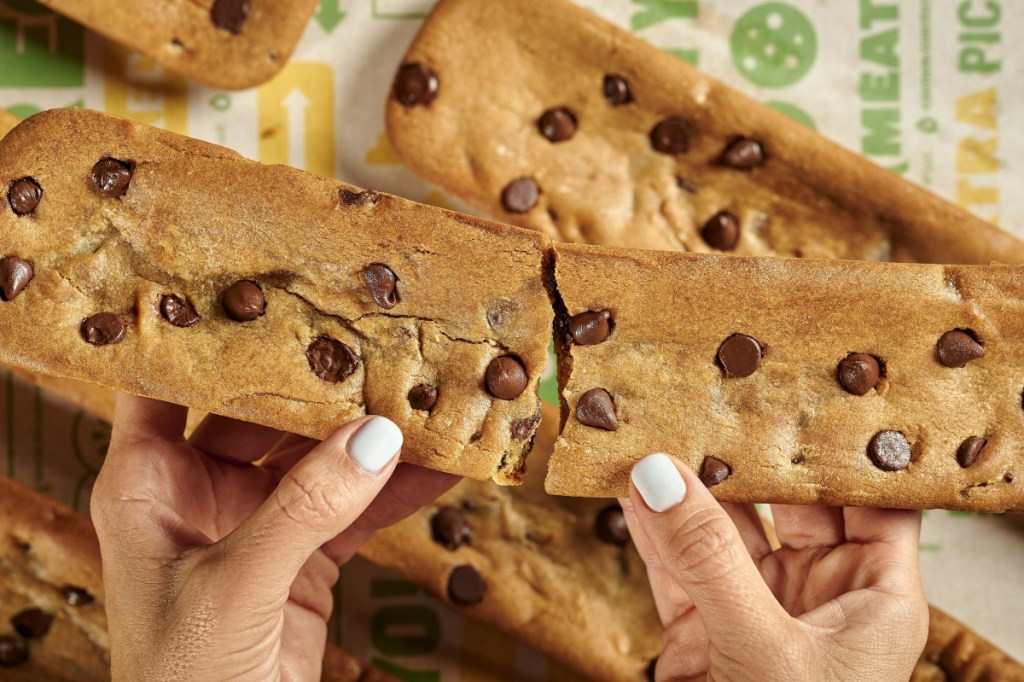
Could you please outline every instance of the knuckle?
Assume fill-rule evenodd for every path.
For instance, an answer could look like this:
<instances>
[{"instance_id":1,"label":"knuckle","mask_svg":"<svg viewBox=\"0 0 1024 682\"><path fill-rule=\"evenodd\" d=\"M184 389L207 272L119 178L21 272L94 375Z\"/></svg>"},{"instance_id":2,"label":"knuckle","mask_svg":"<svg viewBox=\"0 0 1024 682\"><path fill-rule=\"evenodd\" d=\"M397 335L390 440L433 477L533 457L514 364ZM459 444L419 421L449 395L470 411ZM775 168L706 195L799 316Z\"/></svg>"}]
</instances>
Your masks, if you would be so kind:
<instances>
[{"instance_id":1,"label":"knuckle","mask_svg":"<svg viewBox=\"0 0 1024 682\"><path fill-rule=\"evenodd\" d=\"M721 575L722 567L732 565L736 557L736 533L727 517L713 509L701 509L696 512L674 531L670 539L670 559L676 567L692 575L698 580L706 578L716 578Z\"/></svg>"},{"instance_id":2,"label":"knuckle","mask_svg":"<svg viewBox=\"0 0 1024 682\"><path fill-rule=\"evenodd\" d=\"M292 476L290 485L279 487L275 493L275 499L281 510L288 518L303 529L317 533L327 532L335 526L338 518L344 514L347 495L340 485L321 481L309 480L301 476Z\"/></svg>"}]
</instances>

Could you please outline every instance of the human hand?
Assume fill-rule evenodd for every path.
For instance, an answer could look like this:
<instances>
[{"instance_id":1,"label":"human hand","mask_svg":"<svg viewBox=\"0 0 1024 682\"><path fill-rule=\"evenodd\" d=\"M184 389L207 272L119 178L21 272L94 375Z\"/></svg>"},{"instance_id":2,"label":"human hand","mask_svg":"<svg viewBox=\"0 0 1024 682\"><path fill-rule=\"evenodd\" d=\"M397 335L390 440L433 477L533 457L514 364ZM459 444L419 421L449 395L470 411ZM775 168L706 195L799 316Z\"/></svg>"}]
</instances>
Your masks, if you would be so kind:
<instances>
[{"instance_id":1,"label":"human hand","mask_svg":"<svg viewBox=\"0 0 1024 682\"><path fill-rule=\"evenodd\" d=\"M630 498L620 500L635 544L646 565L665 632L655 677L658 681L709 680L737 682L907 680L925 644L928 630L928 610L920 579L917 557L921 514L913 511L776 505L772 509L781 548L772 550L754 505L719 504L691 470L667 455L651 455L638 462L631 475Z\"/></svg>"},{"instance_id":2,"label":"human hand","mask_svg":"<svg viewBox=\"0 0 1024 682\"><path fill-rule=\"evenodd\" d=\"M183 437L187 409L148 399L119 395L110 449L93 491L90 510L100 539L111 645L113 679L137 681L319 680L334 586L343 565L374 530L396 522L451 487L458 478L397 462L403 435L393 423L381 417L362 417L340 428L322 443L217 416L207 417L188 440Z\"/></svg>"}]
</instances>

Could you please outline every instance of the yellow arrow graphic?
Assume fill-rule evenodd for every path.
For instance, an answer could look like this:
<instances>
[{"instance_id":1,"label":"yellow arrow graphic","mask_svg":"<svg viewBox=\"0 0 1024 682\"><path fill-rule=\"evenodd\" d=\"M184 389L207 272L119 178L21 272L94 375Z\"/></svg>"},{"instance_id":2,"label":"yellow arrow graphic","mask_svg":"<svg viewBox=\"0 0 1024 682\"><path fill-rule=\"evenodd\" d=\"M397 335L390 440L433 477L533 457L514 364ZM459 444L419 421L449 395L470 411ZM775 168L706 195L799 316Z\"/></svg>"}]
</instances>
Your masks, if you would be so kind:
<instances>
[{"instance_id":1,"label":"yellow arrow graphic","mask_svg":"<svg viewBox=\"0 0 1024 682\"><path fill-rule=\"evenodd\" d=\"M300 63L288 64L274 79L259 89L258 100L260 140L259 147L259 160L264 163L292 165L329 178L335 175L335 135L334 122L333 71L329 65L321 63Z\"/></svg>"}]
</instances>

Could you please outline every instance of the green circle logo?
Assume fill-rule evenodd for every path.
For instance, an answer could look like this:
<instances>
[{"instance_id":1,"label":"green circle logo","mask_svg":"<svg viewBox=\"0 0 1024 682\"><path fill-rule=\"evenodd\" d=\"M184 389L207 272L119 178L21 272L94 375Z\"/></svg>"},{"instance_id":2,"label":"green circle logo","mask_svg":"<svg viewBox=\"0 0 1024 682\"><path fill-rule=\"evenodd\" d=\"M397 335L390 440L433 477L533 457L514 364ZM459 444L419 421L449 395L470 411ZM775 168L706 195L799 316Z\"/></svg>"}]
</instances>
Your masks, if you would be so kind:
<instances>
[{"instance_id":1,"label":"green circle logo","mask_svg":"<svg viewBox=\"0 0 1024 682\"><path fill-rule=\"evenodd\" d=\"M805 14L789 5L776 2L770 2L753 7L740 18L735 25L730 39L733 62L740 73L757 86L779 88L788 86L800 80L812 68L817 52L817 42L815 30Z\"/></svg>"}]
</instances>

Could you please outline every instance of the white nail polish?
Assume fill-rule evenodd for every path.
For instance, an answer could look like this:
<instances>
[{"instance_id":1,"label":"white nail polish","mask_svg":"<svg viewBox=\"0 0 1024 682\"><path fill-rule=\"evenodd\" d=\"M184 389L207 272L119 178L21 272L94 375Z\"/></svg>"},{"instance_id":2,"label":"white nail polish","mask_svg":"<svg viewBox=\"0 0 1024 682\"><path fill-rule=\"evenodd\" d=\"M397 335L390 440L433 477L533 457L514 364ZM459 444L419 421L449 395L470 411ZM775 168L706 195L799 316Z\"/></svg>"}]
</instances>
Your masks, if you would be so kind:
<instances>
[{"instance_id":1,"label":"white nail polish","mask_svg":"<svg viewBox=\"0 0 1024 682\"><path fill-rule=\"evenodd\" d=\"M397 425L387 418L375 416L361 426L350 439L347 446L347 453L360 468L369 473L377 473L397 454L403 443L403 434Z\"/></svg>"},{"instance_id":2,"label":"white nail polish","mask_svg":"<svg viewBox=\"0 0 1024 682\"><path fill-rule=\"evenodd\" d=\"M631 479L648 507L656 512L663 512L680 503L685 498L686 488L684 480L670 458L666 454L657 453L646 456L633 467L631 474Z\"/></svg>"}]
</instances>

